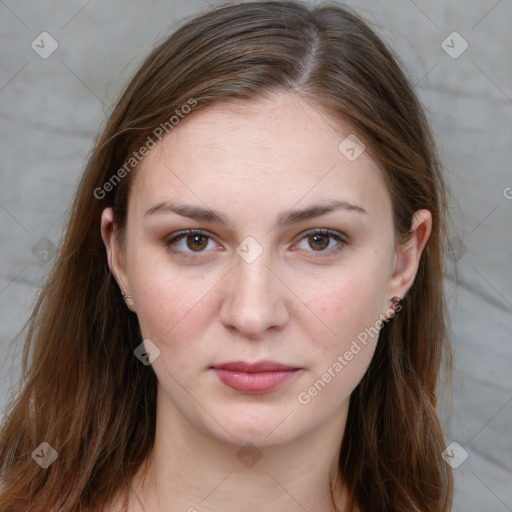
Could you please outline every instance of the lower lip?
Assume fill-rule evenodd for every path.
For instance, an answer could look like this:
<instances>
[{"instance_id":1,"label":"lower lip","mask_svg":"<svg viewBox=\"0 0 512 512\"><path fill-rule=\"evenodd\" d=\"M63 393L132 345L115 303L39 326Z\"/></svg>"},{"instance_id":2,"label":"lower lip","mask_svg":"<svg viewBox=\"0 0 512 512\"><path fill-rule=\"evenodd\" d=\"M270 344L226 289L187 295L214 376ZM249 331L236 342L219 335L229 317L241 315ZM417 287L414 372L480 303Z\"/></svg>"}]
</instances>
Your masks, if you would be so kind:
<instances>
[{"instance_id":1,"label":"lower lip","mask_svg":"<svg viewBox=\"0 0 512 512\"><path fill-rule=\"evenodd\" d=\"M252 373L214 368L215 373L224 384L238 391L257 393L269 392L277 388L295 376L300 370L256 372Z\"/></svg>"}]
</instances>

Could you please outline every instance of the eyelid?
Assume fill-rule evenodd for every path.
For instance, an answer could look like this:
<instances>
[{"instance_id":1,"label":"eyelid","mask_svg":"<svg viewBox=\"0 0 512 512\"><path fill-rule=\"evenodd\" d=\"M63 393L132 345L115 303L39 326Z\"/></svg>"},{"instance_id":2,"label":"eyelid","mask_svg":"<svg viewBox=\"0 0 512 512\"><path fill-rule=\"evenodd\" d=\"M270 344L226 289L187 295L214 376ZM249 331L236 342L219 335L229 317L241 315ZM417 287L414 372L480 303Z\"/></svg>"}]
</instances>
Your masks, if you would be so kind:
<instances>
[{"instance_id":1,"label":"eyelid","mask_svg":"<svg viewBox=\"0 0 512 512\"><path fill-rule=\"evenodd\" d=\"M301 241L309 236L317 234L327 235L336 240L338 243L337 245L329 249L321 251L313 251L315 250L307 251L318 257L326 257L331 255L341 250L344 246L348 244L348 237L344 233L334 230L327 228L314 228L301 233L296 243Z\"/></svg>"},{"instance_id":2,"label":"eyelid","mask_svg":"<svg viewBox=\"0 0 512 512\"><path fill-rule=\"evenodd\" d=\"M312 235L319 234L331 236L333 238L338 242L338 245L327 250L319 251L307 251L318 255L315 257L322 257L322 255L330 255L341 249L344 245L348 244L348 238L345 234L338 231L327 228L313 228L300 233L297 238L295 244ZM186 236L195 235L201 235L215 242L214 238L211 234L204 230L195 228L192 228L174 233L165 239L165 245L169 247ZM178 250L173 252L185 254L188 256L194 254L198 255L205 254L210 251L184 251Z\"/></svg>"},{"instance_id":3,"label":"eyelid","mask_svg":"<svg viewBox=\"0 0 512 512\"><path fill-rule=\"evenodd\" d=\"M348 243L348 237L344 233L334 230L327 228L313 228L301 233L299 236L301 240L302 239L308 236L315 234L321 234L330 235L334 238L339 238L340 240Z\"/></svg>"},{"instance_id":4,"label":"eyelid","mask_svg":"<svg viewBox=\"0 0 512 512\"><path fill-rule=\"evenodd\" d=\"M186 235L192 235L197 234L206 236L210 238L213 238L209 233L201 229L193 228L189 228L191 229L188 229L176 232L166 237L165 242L165 243L169 243L174 241Z\"/></svg>"},{"instance_id":5,"label":"eyelid","mask_svg":"<svg viewBox=\"0 0 512 512\"><path fill-rule=\"evenodd\" d=\"M166 238L164 242L166 246L170 246L185 237L192 235L201 235L211 240L214 240L214 238L211 234L204 230L195 228L191 228L174 233ZM200 251L195 254L200 254L206 251ZM194 254L193 250L188 254ZM178 252L184 252L182 251L175 251Z\"/></svg>"}]
</instances>

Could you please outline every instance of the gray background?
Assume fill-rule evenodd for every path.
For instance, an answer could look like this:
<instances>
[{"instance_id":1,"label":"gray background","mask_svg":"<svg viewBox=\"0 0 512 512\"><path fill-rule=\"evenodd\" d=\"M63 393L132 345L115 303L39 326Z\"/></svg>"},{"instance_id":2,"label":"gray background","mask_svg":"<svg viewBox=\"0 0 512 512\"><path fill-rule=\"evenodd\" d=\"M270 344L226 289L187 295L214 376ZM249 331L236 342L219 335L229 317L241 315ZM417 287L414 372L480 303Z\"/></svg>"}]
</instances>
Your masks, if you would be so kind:
<instances>
[{"instance_id":1,"label":"gray background","mask_svg":"<svg viewBox=\"0 0 512 512\"><path fill-rule=\"evenodd\" d=\"M512 202L512 58L512 0L449 1L391 0L384 2L351 2L368 21L379 24L379 32L403 59L430 117L455 200L450 203L453 219L451 248L447 248L449 271L446 282L451 314L455 355L454 408L445 439L459 443L448 457L455 464L467 453L468 457L455 471L455 511L499 512L512 511L512 343L512 238L511 234ZM54 245L58 244L69 204L95 137L120 90L159 37L169 33L185 19L217 2L198 0L109 1L0 0L1 59L0 94L1 137L0 180L0 309L2 358L0 388L0 411L17 384L22 342L11 343L28 314L50 264ZM46 30L58 43L57 51L44 60L30 47L33 40L41 46L39 34ZM468 49L458 56L467 41ZM46 38L45 51L51 46Z\"/></svg>"}]
</instances>

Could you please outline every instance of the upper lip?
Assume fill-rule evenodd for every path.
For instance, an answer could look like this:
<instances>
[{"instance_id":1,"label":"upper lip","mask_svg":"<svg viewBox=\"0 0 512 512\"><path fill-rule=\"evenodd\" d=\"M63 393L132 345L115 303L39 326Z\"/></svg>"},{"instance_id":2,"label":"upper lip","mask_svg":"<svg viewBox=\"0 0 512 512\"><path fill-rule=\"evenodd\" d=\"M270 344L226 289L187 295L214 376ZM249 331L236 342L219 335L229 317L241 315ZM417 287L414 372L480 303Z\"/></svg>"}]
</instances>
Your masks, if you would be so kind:
<instances>
[{"instance_id":1,"label":"upper lip","mask_svg":"<svg viewBox=\"0 0 512 512\"><path fill-rule=\"evenodd\" d=\"M243 361L234 361L216 365L212 368L234 371L240 371L249 373L264 372L297 370L299 368L268 360L264 360L254 363L250 363Z\"/></svg>"}]
</instances>

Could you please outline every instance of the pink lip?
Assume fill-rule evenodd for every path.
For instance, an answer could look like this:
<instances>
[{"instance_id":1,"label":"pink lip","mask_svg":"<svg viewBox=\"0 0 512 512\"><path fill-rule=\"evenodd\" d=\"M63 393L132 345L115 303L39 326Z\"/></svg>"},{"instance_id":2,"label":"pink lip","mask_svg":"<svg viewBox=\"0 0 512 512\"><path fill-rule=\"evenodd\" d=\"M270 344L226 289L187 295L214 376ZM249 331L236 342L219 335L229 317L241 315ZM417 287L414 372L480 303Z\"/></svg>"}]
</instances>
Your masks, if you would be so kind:
<instances>
[{"instance_id":1,"label":"pink lip","mask_svg":"<svg viewBox=\"0 0 512 512\"><path fill-rule=\"evenodd\" d=\"M212 368L221 381L226 385L236 390L253 393L260 393L272 391L297 374L301 368L294 367L271 361L263 361L255 363L248 363L241 361L236 361L217 365Z\"/></svg>"}]
</instances>

